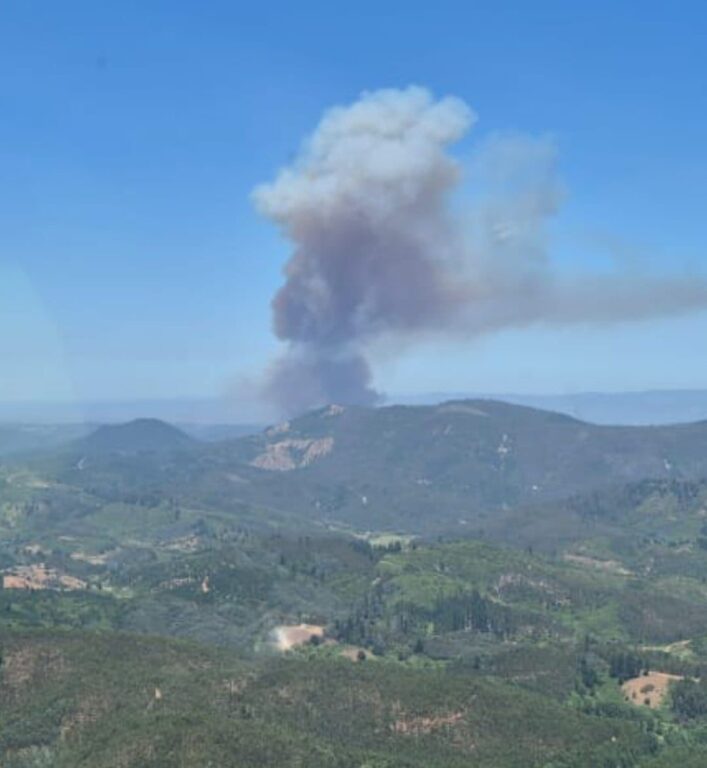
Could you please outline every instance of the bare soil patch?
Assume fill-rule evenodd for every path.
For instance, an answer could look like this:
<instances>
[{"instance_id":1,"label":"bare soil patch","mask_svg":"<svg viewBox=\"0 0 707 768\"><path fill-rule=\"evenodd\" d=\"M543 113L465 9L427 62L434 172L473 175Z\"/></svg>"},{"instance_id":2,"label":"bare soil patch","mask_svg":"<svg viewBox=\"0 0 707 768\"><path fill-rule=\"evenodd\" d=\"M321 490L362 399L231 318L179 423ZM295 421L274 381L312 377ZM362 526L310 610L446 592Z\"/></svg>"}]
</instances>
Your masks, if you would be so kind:
<instances>
[{"instance_id":1,"label":"bare soil patch","mask_svg":"<svg viewBox=\"0 0 707 768\"><path fill-rule=\"evenodd\" d=\"M298 646L303 645L311 641L314 636L322 640L324 633L324 627L319 625L307 624L303 623L298 625L283 625L276 627L273 634L276 647L281 651L288 651Z\"/></svg>"},{"instance_id":2,"label":"bare soil patch","mask_svg":"<svg viewBox=\"0 0 707 768\"><path fill-rule=\"evenodd\" d=\"M401 716L393 722L391 729L394 733L414 736L421 735L428 735L444 728L456 726L463 720L464 713L460 711L437 715L423 716Z\"/></svg>"},{"instance_id":3,"label":"bare soil patch","mask_svg":"<svg viewBox=\"0 0 707 768\"><path fill-rule=\"evenodd\" d=\"M331 452L334 446L334 440L331 436L317 439L287 439L274 443L269 444L264 451L251 462L252 466L271 471L291 471L298 468L306 467Z\"/></svg>"},{"instance_id":4,"label":"bare soil patch","mask_svg":"<svg viewBox=\"0 0 707 768\"><path fill-rule=\"evenodd\" d=\"M92 554L79 551L75 551L70 554L70 559L81 562L85 562L91 565L98 566L106 565L110 556L110 553L96 554Z\"/></svg>"},{"instance_id":5,"label":"bare soil patch","mask_svg":"<svg viewBox=\"0 0 707 768\"><path fill-rule=\"evenodd\" d=\"M370 653L364 649L356 646L346 646L341 649L340 654L343 657L353 662L359 662L367 660L370 656Z\"/></svg>"},{"instance_id":6,"label":"bare soil patch","mask_svg":"<svg viewBox=\"0 0 707 768\"><path fill-rule=\"evenodd\" d=\"M621 688L626 700L638 706L647 706L653 709L658 708L662 703L668 691L671 682L685 679L681 676L658 672L649 672L649 674L630 679L623 684Z\"/></svg>"},{"instance_id":7,"label":"bare soil patch","mask_svg":"<svg viewBox=\"0 0 707 768\"><path fill-rule=\"evenodd\" d=\"M609 559L605 560L595 558L583 555L573 554L565 554L563 559L574 564L610 573L627 576L631 575L631 571L627 569L618 561Z\"/></svg>"},{"instance_id":8,"label":"bare soil patch","mask_svg":"<svg viewBox=\"0 0 707 768\"><path fill-rule=\"evenodd\" d=\"M3 589L46 590L81 590L86 588L87 584L82 580L47 567L43 563L24 566L18 566L3 573Z\"/></svg>"}]
</instances>

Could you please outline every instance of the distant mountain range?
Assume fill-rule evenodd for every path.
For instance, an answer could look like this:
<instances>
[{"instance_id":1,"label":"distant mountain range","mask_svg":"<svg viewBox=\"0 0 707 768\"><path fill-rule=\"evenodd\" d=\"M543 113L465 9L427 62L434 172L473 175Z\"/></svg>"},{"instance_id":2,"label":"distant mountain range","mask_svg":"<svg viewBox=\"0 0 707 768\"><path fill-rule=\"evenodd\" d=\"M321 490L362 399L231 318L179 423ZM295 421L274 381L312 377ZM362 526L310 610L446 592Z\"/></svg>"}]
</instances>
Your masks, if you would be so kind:
<instances>
[{"instance_id":1,"label":"distant mountain range","mask_svg":"<svg viewBox=\"0 0 707 768\"><path fill-rule=\"evenodd\" d=\"M140 418L156 418L173 423L201 426L206 425L231 425L245 423L258 423L265 424L268 420L265 413L235 399L215 398L146 398L142 399L57 402L28 401L24 402L0 402L0 423L30 423L34 424L77 423L101 424L110 423L121 423Z\"/></svg>"},{"instance_id":2,"label":"distant mountain range","mask_svg":"<svg viewBox=\"0 0 707 768\"><path fill-rule=\"evenodd\" d=\"M499 400L516 404L564 413L581 420L597 424L613 425L661 425L693 422L707 419L707 390L650 390L644 391L607 393L593 392L562 394L524 394L512 393L480 394L472 396ZM467 394L432 393L419 396L401 396L395 401L406 404L434 404L447 400L471 397Z\"/></svg>"},{"instance_id":3,"label":"distant mountain range","mask_svg":"<svg viewBox=\"0 0 707 768\"><path fill-rule=\"evenodd\" d=\"M201 439L217 439L240 434L257 431L257 426L272 422L272 417L262 405L225 398L166 398L122 401L56 402L0 403L0 424L119 423L143 417L158 418L178 425ZM431 405L451 400L474 398L492 399L564 413L585 421L599 424L640 425L683 423L707 419L707 389L690 390L661 390L607 393L533 394L505 393L435 392L419 394L392 394L386 397L386 404Z\"/></svg>"},{"instance_id":4,"label":"distant mountain range","mask_svg":"<svg viewBox=\"0 0 707 768\"><path fill-rule=\"evenodd\" d=\"M83 424L52 425L18 424L0 424L0 457L44 450L50 450L87 435L91 432L92 426Z\"/></svg>"}]
</instances>

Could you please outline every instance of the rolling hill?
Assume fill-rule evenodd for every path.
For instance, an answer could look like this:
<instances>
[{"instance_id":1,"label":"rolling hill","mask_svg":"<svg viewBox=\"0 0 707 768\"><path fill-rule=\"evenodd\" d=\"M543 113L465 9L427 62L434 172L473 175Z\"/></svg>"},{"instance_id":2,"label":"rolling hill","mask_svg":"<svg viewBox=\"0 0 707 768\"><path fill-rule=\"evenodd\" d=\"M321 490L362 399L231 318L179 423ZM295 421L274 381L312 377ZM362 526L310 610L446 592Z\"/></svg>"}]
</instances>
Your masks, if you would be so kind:
<instances>
[{"instance_id":1,"label":"rolling hill","mask_svg":"<svg viewBox=\"0 0 707 768\"><path fill-rule=\"evenodd\" d=\"M113 454L166 453L190 449L197 442L181 430L161 420L149 418L141 418L123 424L99 426L95 431L72 444L68 449L89 456Z\"/></svg>"}]
</instances>

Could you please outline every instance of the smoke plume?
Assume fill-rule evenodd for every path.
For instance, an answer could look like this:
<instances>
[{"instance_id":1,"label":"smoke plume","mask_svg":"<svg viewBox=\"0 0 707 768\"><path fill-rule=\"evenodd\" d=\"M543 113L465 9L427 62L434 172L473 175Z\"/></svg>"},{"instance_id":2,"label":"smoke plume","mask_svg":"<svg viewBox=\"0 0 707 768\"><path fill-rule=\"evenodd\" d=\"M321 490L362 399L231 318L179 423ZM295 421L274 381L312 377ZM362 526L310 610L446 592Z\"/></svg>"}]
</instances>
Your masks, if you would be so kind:
<instances>
[{"instance_id":1,"label":"smoke plume","mask_svg":"<svg viewBox=\"0 0 707 768\"><path fill-rule=\"evenodd\" d=\"M470 130L476 118L465 102L451 97L435 100L425 88L412 88L365 93L352 105L328 110L291 167L281 170L273 182L256 187L252 196L259 211L278 225L294 249L285 267L285 282L272 301L274 332L288 347L270 368L265 385L266 394L286 410L293 411L329 402L372 403L378 396L371 386L370 349L378 340L440 333L472 336L530 324L609 323L680 312L707 305L707 284L703 279L638 277L615 274L568 279L554 271L547 254L547 226L565 195L556 170L556 151L551 139L516 136L497 138L478 147L464 180L475 193L465 209L455 200L462 181L462 167L448 150Z\"/></svg>"}]
</instances>

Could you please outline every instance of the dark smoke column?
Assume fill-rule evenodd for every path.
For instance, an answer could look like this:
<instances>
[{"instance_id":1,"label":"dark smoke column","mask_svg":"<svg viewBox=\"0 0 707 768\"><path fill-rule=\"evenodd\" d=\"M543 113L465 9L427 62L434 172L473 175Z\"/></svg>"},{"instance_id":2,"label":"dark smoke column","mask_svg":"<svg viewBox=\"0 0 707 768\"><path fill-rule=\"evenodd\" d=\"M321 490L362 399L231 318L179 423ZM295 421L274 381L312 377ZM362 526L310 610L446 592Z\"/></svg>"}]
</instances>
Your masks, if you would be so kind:
<instances>
[{"instance_id":1,"label":"dark smoke column","mask_svg":"<svg viewBox=\"0 0 707 768\"><path fill-rule=\"evenodd\" d=\"M457 245L455 227L447 211L448 196L460 178L458 165L445 150L465 133L474 119L471 111L462 101L450 97L435 102L428 90L413 88L366 93L353 105L328 111L292 166L281 170L274 182L257 187L252 195L259 211L277 224L294 249L285 267L285 282L272 301L274 332L288 345L283 355L271 365L265 385L266 394L285 410L291 412L331 402L368 405L376 400L366 353L372 342L387 336L443 326L458 303L450 263Z\"/></svg>"}]
</instances>

